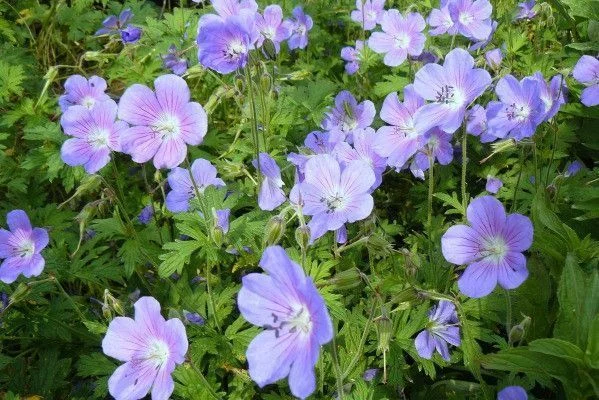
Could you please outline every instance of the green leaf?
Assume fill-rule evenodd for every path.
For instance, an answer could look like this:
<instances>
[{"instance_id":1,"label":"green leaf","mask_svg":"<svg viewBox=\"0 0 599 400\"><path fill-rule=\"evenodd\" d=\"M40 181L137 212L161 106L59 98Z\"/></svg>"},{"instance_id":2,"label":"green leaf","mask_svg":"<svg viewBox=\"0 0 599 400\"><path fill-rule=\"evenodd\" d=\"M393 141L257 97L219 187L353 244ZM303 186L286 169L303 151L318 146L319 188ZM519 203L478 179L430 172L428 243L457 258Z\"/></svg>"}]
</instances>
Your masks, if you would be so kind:
<instances>
[{"instance_id":1,"label":"green leaf","mask_svg":"<svg viewBox=\"0 0 599 400\"><path fill-rule=\"evenodd\" d=\"M587 338L586 333L582 337L581 324L586 293L585 282L586 277L579 266L575 255L568 252L558 288L559 311L554 330L554 336L558 338L566 340L581 346L585 344Z\"/></svg>"},{"instance_id":2,"label":"green leaf","mask_svg":"<svg viewBox=\"0 0 599 400\"><path fill-rule=\"evenodd\" d=\"M89 355L83 355L79 360L77 367L77 375L82 377L103 376L111 375L114 371L116 365L111 361L104 355L100 353L93 353Z\"/></svg>"},{"instance_id":3,"label":"green leaf","mask_svg":"<svg viewBox=\"0 0 599 400\"><path fill-rule=\"evenodd\" d=\"M164 250L169 250L167 254L162 254L159 258L164 261L158 266L158 272L160 277L168 277L176 272L181 273L185 264L189 262L190 257L194 251L200 248L202 244L201 242L194 240L185 241L177 240L173 242L166 243L163 247Z\"/></svg>"},{"instance_id":4,"label":"green leaf","mask_svg":"<svg viewBox=\"0 0 599 400\"><path fill-rule=\"evenodd\" d=\"M585 359L589 366L595 369L599 369L599 314L594 318L589 330L589 334L586 352L585 353Z\"/></svg>"},{"instance_id":5,"label":"green leaf","mask_svg":"<svg viewBox=\"0 0 599 400\"><path fill-rule=\"evenodd\" d=\"M538 339L530 343L528 347L531 351L535 351L540 353L547 354L566 359L580 365L583 363L584 353L579 347L569 342L560 339L550 338L543 339Z\"/></svg>"}]
</instances>

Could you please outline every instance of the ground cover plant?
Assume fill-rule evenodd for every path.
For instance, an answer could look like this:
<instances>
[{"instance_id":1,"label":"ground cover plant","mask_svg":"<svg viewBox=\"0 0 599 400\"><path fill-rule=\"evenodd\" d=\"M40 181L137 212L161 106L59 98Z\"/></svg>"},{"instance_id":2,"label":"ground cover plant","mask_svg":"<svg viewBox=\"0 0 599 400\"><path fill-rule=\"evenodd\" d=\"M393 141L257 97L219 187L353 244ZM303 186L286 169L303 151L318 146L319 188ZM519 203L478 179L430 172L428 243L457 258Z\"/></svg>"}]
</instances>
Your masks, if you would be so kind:
<instances>
[{"instance_id":1,"label":"ground cover plant","mask_svg":"<svg viewBox=\"0 0 599 400\"><path fill-rule=\"evenodd\" d=\"M595 0L559 0L516 2L508 0L282 0L140 1L92 0L0 0L0 395L7 399L346 399L590 399L599 397L599 169L596 164L599 147L599 3Z\"/></svg>"}]
</instances>

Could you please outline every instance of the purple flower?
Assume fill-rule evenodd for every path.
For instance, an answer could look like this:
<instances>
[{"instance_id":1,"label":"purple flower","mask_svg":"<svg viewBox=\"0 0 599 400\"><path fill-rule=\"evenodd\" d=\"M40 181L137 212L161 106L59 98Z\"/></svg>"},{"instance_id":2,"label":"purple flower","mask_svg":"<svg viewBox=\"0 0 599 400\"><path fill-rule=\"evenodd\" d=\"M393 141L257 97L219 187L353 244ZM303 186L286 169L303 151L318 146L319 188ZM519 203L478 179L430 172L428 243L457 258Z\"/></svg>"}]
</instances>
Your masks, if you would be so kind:
<instances>
[{"instance_id":1,"label":"purple flower","mask_svg":"<svg viewBox=\"0 0 599 400\"><path fill-rule=\"evenodd\" d=\"M301 267L290 259L283 248L278 246L270 246L264 252L259 266L269 274L250 273L242 278L243 285L238 295L238 307L243 317L251 323L266 329L252 340L246 352L250 377L261 387L287 377L292 394L304 400L314 391L316 381L314 368L319 356L320 347L330 341L333 336L332 323L323 299L317 290L311 278L306 277Z\"/></svg>"},{"instance_id":2,"label":"purple flower","mask_svg":"<svg viewBox=\"0 0 599 400\"><path fill-rule=\"evenodd\" d=\"M575 160L567 165L564 175L566 177L570 177L576 175L580 170L584 168L584 164L578 160Z\"/></svg>"},{"instance_id":3,"label":"purple flower","mask_svg":"<svg viewBox=\"0 0 599 400\"><path fill-rule=\"evenodd\" d=\"M415 347L420 357L427 359L431 359L434 351L436 350L444 360L449 361L450 357L449 354L448 343L455 346L461 346L460 331L458 324L458 319L454 304L451 301L441 300L438 305L431 308L428 315L429 319L426 329L419 333L415 340Z\"/></svg>"},{"instance_id":4,"label":"purple flower","mask_svg":"<svg viewBox=\"0 0 599 400\"><path fill-rule=\"evenodd\" d=\"M486 187L486 191L493 194L496 194L503 185L503 182L499 179L488 174L487 178Z\"/></svg>"},{"instance_id":5,"label":"purple flower","mask_svg":"<svg viewBox=\"0 0 599 400\"><path fill-rule=\"evenodd\" d=\"M229 209L220 209L222 210L218 210L214 211L215 216L214 220L215 220L216 227L221 230L224 234L228 233L230 225L230 216L231 210Z\"/></svg>"},{"instance_id":6,"label":"purple flower","mask_svg":"<svg viewBox=\"0 0 599 400\"><path fill-rule=\"evenodd\" d=\"M90 109L94 107L96 103L108 100L110 100L110 97L104 93L107 87L106 81L102 78L95 76L90 77L89 80L80 75L72 75L66 80L64 85L65 89L65 93L59 98L58 102L62 112L64 112L70 107L74 105L79 105Z\"/></svg>"},{"instance_id":7,"label":"purple flower","mask_svg":"<svg viewBox=\"0 0 599 400\"><path fill-rule=\"evenodd\" d=\"M199 103L190 101L190 91L185 80L174 74L159 76L154 82L155 92L145 85L135 84L128 88L120 99L118 114L119 118L133 125L123 132L122 139L123 152L131 154L134 162L144 163L153 158L153 163L156 168L172 168L177 166L185 159L187 152L186 144L197 145L201 143L207 131L207 117L205 111Z\"/></svg>"},{"instance_id":8,"label":"purple flower","mask_svg":"<svg viewBox=\"0 0 599 400\"><path fill-rule=\"evenodd\" d=\"M599 104L599 59L587 55L583 55L577 63L572 72L574 79L588 87L581 93L581 103L588 107L594 106Z\"/></svg>"},{"instance_id":9,"label":"purple flower","mask_svg":"<svg viewBox=\"0 0 599 400\"><path fill-rule=\"evenodd\" d=\"M491 26L491 31L488 37L487 38L476 42L471 45L468 49L471 52L477 51L479 49L485 48L492 40L498 26L498 22L496 21L492 21Z\"/></svg>"},{"instance_id":10,"label":"purple flower","mask_svg":"<svg viewBox=\"0 0 599 400\"><path fill-rule=\"evenodd\" d=\"M457 48L447 54L443 66L436 64L428 64L424 66L416 73L414 85L415 92L426 100L433 101L419 109L416 113L416 130L420 133L425 132L436 126L449 133L455 132L462 124L467 106L483 93L491 83L491 78L488 72L479 68L474 68L474 59L465 49Z\"/></svg>"},{"instance_id":11,"label":"purple flower","mask_svg":"<svg viewBox=\"0 0 599 400\"><path fill-rule=\"evenodd\" d=\"M452 19L449 9L449 2L452 0L441 0L440 9L433 9L430 14L428 18L427 22L433 29L429 30L429 34L432 36L436 36L441 35L447 33L454 36L457 32L457 30Z\"/></svg>"},{"instance_id":12,"label":"purple flower","mask_svg":"<svg viewBox=\"0 0 599 400\"><path fill-rule=\"evenodd\" d=\"M110 99L96 104L91 110L79 105L69 107L61 118L61 125L65 134L72 137L64 142L61 148L61 158L67 165L74 166L83 165L87 173L91 174L95 173L105 166L110 160L110 151L121 151L120 137L128 128L127 122L115 121L118 108L115 102Z\"/></svg>"},{"instance_id":13,"label":"purple flower","mask_svg":"<svg viewBox=\"0 0 599 400\"><path fill-rule=\"evenodd\" d=\"M213 18L206 22L200 24L197 38L198 52L198 59L201 64L222 74L227 74L244 67L248 62L250 50L254 49L260 34L256 28L254 22L254 17L246 13L242 13L230 17L225 20L218 18Z\"/></svg>"},{"instance_id":14,"label":"purple flower","mask_svg":"<svg viewBox=\"0 0 599 400\"><path fill-rule=\"evenodd\" d=\"M279 168L274 159L268 153L259 153L259 162L260 168L258 168L258 160L253 160L253 164L256 169L259 169L264 178L262 182L258 198L258 203L261 210L272 211L286 201L286 197L282 187L284 183L281 178L281 173Z\"/></svg>"},{"instance_id":15,"label":"purple flower","mask_svg":"<svg viewBox=\"0 0 599 400\"><path fill-rule=\"evenodd\" d=\"M490 36L492 29L492 23L491 19L492 7L488 0L451 0L448 5L449 11L455 27L458 33L473 40L485 40Z\"/></svg>"},{"instance_id":16,"label":"purple flower","mask_svg":"<svg viewBox=\"0 0 599 400\"><path fill-rule=\"evenodd\" d=\"M290 50L297 49L303 49L307 46L308 42L308 32L312 29L313 25L313 21L310 16L305 14L301 6L296 6L292 12L294 19L290 21L291 30L292 32L289 38L288 43Z\"/></svg>"},{"instance_id":17,"label":"purple flower","mask_svg":"<svg viewBox=\"0 0 599 400\"><path fill-rule=\"evenodd\" d=\"M379 370L378 368L371 368L373 369L368 369L363 373L362 378L365 380L363 381L369 382L373 380L377 375Z\"/></svg>"},{"instance_id":18,"label":"purple flower","mask_svg":"<svg viewBox=\"0 0 599 400\"><path fill-rule=\"evenodd\" d=\"M403 167L410 157L423 147L427 140L425 132L416 132L415 125L414 115L419 108L424 105L424 100L414 91L414 87L410 84L404 88L404 101L400 102L397 93L390 93L384 100L380 113L381 119L392 126L382 126L377 132L374 146L377 153L382 157L387 158L387 164L392 167L398 170Z\"/></svg>"},{"instance_id":19,"label":"purple flower","mask_svg":"<svg viewBox=\"0 0 599 400\"><path fill-rule=\"evenodd\" d=\"M435 54L429 51L423 51L420 55L416 57L412 57L412 59L421 63L424 65L431 63L436 63L439 61L439 57Z\"/></svg>"},{"instance_id":20,"label":"purple flower","mask_svg":"<svg viewBox=\"0 0 599 400\"><path fill-rule=\"evenodd\" d=\"M130 7L121 12L118 18L114 15L110 15L102 22L103 28L99 29L94 35L112 34L117 32L126 27L128 23L133 16Z\"/></svg>"},{"instance_id":21,"label":"purple flower","mask_svg":"<svg viewBox=\"0 0 599 400\"><path fill-rule=\"evenodd\" d=\"M524 2L518 3L518 12L515 18L516 20L523 19L531 19L535 17L537 13L534 9L535 5L535 0L529 0Z\"/></svg>"},{"instance_id":22,"label":"purple flower","mask_svg":"<svg viewBox=\"0 0 599 400\"><path fill-rule=\"evenodd\" d=\"M0 266L0 281L9 284L15 281L21 273L27 278L40 275L45 265L45 261L40 252L49 244L49 238L47 230L40 228L32 228L30 221L26 213L22 210L13 210L7 214L6 219L7 225L10 230L0 229L0 258L4 260Z\"/></svg>"},{"instance_id":23,"label":"purple flower","mask_svg":"<svg viewBox=\"0 0 599 400\"><path fill-rule=\"evenodd\" d=\"M376 114L374 104L368 100L358 103L354 96L348 91L341 91L335 98L335 106L326 113L322 124L322 128L331 132L333 141L344 140L347 136L351 141L351 135L354 130L359 129L364 129L371 126Z\"/></svg>"},{"instance_id":24,"label":"purple flower","mask_svg":"<svg viewBox=\"0 0 599 400\"><path fill-rule=\"evenodd\" d=\"M499 138L504 138L509 137L518 140L529 137L533 135L538 125L543 121L544 115L544 103L540 100L538 83L535 78L527 77L519 82L516 78L511 75L506 75L497 82L496 91L500 101L491 101L487 108L488 132L492 135Z\"/></svg>"},{"instance_id":25,"label":"purple flower","mask_svg":"<svg viewBox=\"0 0 599 400\"><path fill-rule=\"evenodd\" d=\"M141 38L142 30L141 28L133 26L134 25L128 25L127 27L121 30L121 38L124 43L135 43Z\"/></svg>"},{"instance_id":26,"label":"purple flower","mask_svg":"<svg viewBox=\"0 0 599 400\"><path fill-rule=\"evenodd\" d=\"M482 143L486 143L491 142L497 140L497 137L493 136L488 133L487 121L487 117L486 110L481 105L475 104L471 109L467 111L466 116L466 132L474 136L479 136Z\"/></svg>"},{"instance_id":27,"label":"purple flower","mask_svg":"<svg viewBox=\"0 0 599 400\"><path fill-rule=\"evenodd\" d=\"M327 131L324 132L320 131L313 131L307 135L304 141L304 146L315 154L332 154L337 144L343 141L340 135L334 135ZM303 180L304 168L306 163L313 155L290 153L287 158L287 160L296 166L299 174L300 180Z\"/></svg>"},{"instance_id":28,"label":"purple flower","mask_svg":"<svg viewBox=\"0 0 599 400\"><path fill-rule=\"evenodd\" d=\"M355 48L350 46L343 47L341 51L341 58L346 61L345 70L348 75L352 75L356 73L360 66L360 55L363 49L364 45L364 41L357 40L356 43Z\"/></svg>"},{"instance_id":29,"label":"purple flower","mask_svg":"<svg viewBox=\"0 0 599 400\"><path fill-rule=\"evenodd\" d=\"M498 48L485 52L485 59L487 64L491 69L496 70L500 67L503 60L503 55L501 49Z\"/></svg>"},{"instance_id":30,"label":"purple flower","mask_svg":"<svg viewBox=\"0 0 599 400\"><path fill-rule=\"evenodd\" d=\"M242 13L247 13L248 15L252 15L257 12L258 6L255 0L211 0L211 3L214 9L218 14L218 15L224 19L228 18L232 16L236 16Z\"/></svg>"},{"instance_id":31,"label":"purple flower","mask_svg":"<svg viewBox=\"0 0 599 400\"><path fill-rule=\"evenodd\" d=\"M181 54L177 50L175 44L169 46L167 54L161 56L163 60L163 65L165 69L171 70L174 74L178 75L182 75L186 72L188 67L188 63L186 58L181 57Z\"/></svg>"},{"instance_id":32,"label":"purple flower","mask_svg":"<svg viewBox=\"0 0 599 400\"><path fill-rule=\"evenodd\" d=\"M520 214L506 214L503 206L498 200L491 196L482 196L472 201L467 209L467 218L471 226L463 225L451 226L442 237L442 251L446 260L454 264L463 265L468 265L458 282L458 287L463 294L476 298L483 297L491 293L497 284L506 289L514 289L521 285L528 276L525 257L522 253L531 246L533 238L533 226L529 218Z\"/></svg>"},{"instance_id":33,"label":"purple flower","mask_svg":"<svg viewBox=\"0 0 599 400\"><path fill-rule=\"evenodd\" d=\"M413 56L417 56L422 53L426 39L425 35L422 32L426 26L424 19L419 13L409 13L404 17L397 9L391 9L384 13L381 20L381 26L384 32L373 32L368 41L368 46L377 53L384 54L384 64L390 66L399 66L405 61L408 55Z\"/></svg>"},{"instance_id":34,"label":"purple flower","mask_svg":"<svg viewBox=\"0 0 599 400\"><path fill-rule=\"evenodd\" d=\"M548 121L554 117L558 112L562 105L566 103L566 96L567 88L565 82L565 80L562 75L555 75L548 85L541 72L536 72L532 77L537 81L539 88L539 95L544 107L543 108L543 121Z\"/></svg>"},{"instance_id":35,"label":"purple flower","mask_svg":"<svg viewBox=\"0 0 599 400\"><path fill-rule=\"evenodd\" d=\"M154 214L154 209L153 211L152 205L148 205L143 208L138 216L138 220L141 224L148 225L150 222Z\"/></svg>"},{"instance_id":36,"label":"purple flower","mask_svg":"<svg viewBox=\"0 0 599 400\"><path fill-rule=\"evenodd\" d=\"M191 166L191 173L193 180L191 179L189 170L178 167L172 169L169 174L167 179L171 190L167 195L165 204L168 210L172 212L184 212L189 210L190 202L196 195L196 186L199 193L202 194L208 186L225 187L224 181L217 177L217 170L210 162L204 159L196 159Z\"/></svg>"},{"instance_id":37,"label":"purple flower","mask_svg":"<svg viewBox=\"0 0 599 400\"><path fill-rule=\"evenodd\" d=\"M373 171L367 163L362 161L355 161L348 163L343 169L336 159L329 155L324 154L315 156L306 162L305 169L305 179L299 185L300 194L304 204L303 212L307 215L311 215L312 219L309 224L312 240L315 240L328 231L335 231L348 222L353 222L364 219L371 213L373 206L373 199L369 192L376 179Z\"/></svg>"},{"instance_id":38,"label":"purple flower","mask_svg":"<svg viewBox=\"0 0 599 400\"><path fill-rule=\"evenodd\" d=\"M371 167L375 175L375 181L370 190L373 191L382 183L382 175L386 168L387 163L386 159L375 152L374 146L377 136L372 128L367 128L362 130L355 130L353 134L353 146L346 142L341 142L337 144L334 150L334 154L338 160L344 167L354 161L364 161Z\"/></svg>"},{"instance_id":39,"label":"purple flower","mask_svg":"<svg viewBox=\"0 0 599 400\"><path fill-rule=\"evenodd\" d=\"M343 226L335 231L335 241L339 244L343 244L347 242L347 229L345 225L345 223Z\"/></svg>"},{"instance_id":40,"label":"purple flower","mask_svg":"<svg viewBox=\"0 0 599 400\"><path fill-rule=\"evenodd\" d=\"M183 315L187 323L199 326L201 326L205 325L205 319L198 313L192 312L186 311L188 310L183 310Z\"/></svg>"},{"instance_id":41,"label":"purple flower","mask_svg":"<svg viewBox=\"0 0 599 400\"><path fill-rule=\"evenodd\" d=\"M185 328L180 319L174 318L166 321L160 312L160 305L157 300L152 297L142 297L134 304L135 312L135 319L124 317L116 317L111 322L102 343L103 353L125 363L116 369L108 381L108 386L110 394L117 399L142 399L150 390L153 400L168 400L174 389L174 382L171 375L176 365L184 362L188 344Z\"/></svg>"},{"instance_id":42,"label":"purple flower","mask_svg":"<svg viewBox=\"0 0 599 400\"><path fill-rule=\"evenodd\" d=\"M280 44L291 36L292 28L289 21L283 22L283 13L281 7L278 5L269 5L264 10L263 15L256 14L256 27L261 35L258 39L257 47L262 46L264 40L270 40L273 44L277 53L280 51Z\"/></svg>"},{"instance_id":43,"label":"purple flower","mask_svg":"<svg viewBox=\"0 0 599 400\"><path fill-rule=\"evenodd\" d=\"M528 398L526 391L522 387L518 386L508 386L498 392L497 396L497 400L527 400Z\"/></svg>"},{"instance_id":44,"label":"purple flower","mask_svg":"<svg viewBox=\"0 0 599 400\"><path fill-rule=\"evenodd\" d=\"M433 162L437 161L441 165L448 165L453 159L453 147L451 144L452 135L435 128L428 133L428 139L424 148L417 152L410 166L411 171L414 176L420 179L424 179L424 172L430 168L429 154L432 154Z\"/></svg>"},{"instance_id":45,"label":"purple flower","mask_svg":"<svg viewBox=\"0 0 599 400\"><path fill-rule=\"evenodd\" d=\"M384 12L385 0L356 0L356 10L353 10L350 15L352 20L360 24L364 30L370 30L374 29L381 19Z\"/></svg>"}]
</instances>

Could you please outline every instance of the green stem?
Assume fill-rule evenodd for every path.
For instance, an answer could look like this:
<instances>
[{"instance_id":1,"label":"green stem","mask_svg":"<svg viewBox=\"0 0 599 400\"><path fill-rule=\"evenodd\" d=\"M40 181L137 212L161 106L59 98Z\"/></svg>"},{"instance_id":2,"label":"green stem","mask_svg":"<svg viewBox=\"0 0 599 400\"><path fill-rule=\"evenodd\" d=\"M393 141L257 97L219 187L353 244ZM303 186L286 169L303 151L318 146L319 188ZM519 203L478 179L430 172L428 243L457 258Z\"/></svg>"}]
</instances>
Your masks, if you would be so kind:
<instances>
[{"instance_id":1,"label":"green stem","mask_svg":"<svg viewBox=\"0 0 599 400\"><path fill-rule=\"evenodd\" d=\"M557 136L558 130L554 123L552 124L554 132L553 140L551 157L549 163L547 167L547 171L545 179L545 187L547 187L549 183L549 177L551 169L552 164L554 160L556 146L557 144Z\"/></svg>"},{"instance_id":2,"label":"green stem","mask_svg":"<svg viewBox=\"0 0 599 400\"><path fill-rule=\"evenodd\" d=\"M466 175L467 167L467 134L465 129L463 130L462 145L462 155L461 178L461 189L462 205L464 212L466 209L468 204Z\"/></svg>"},{"instance_id":3,"label":"green stem","mask_svg":"<svg viewBox=\"0 0 599 400\"><path fill-rule=\"evenodd\" d=\"M518 176L512 200L511 212L512 212L516 209L516 205L517 195L519 188L523 171L524 153L524 149L522 146L521 151L521 153L519 161L520 167Z\"/></svg>"},{"instance_id":4,"label":"green stem","mask_svg":"<svg viewBox=\"0 0 599 400\"><path fill-rule=\"evenodd\" d=\"M428 206L427 227L429 231L429 236L432 240L432 207L434 188L434 160L431 152L428 157L429 157L429 174L428 191L428 195L427 202Z\"/></svg>"},{"instance_id":5,"label":"green stem","mask_svg":"<svg viewBox=\"0 0 599 400\"><path fill-rule=\"evenodd\" d=\"M335 337L334 334L332 341L331 348L333 361L333 365L335 372L336 382L338 395L337 398L339 400L343 400L344 398L343 382L343 378L337 353Z\"/></svg>"},{"instance_id":6,"label":"green stem","mask_svg":"<svg viewBox=\"0 0 599 400\"><path fill-rule=\"evenodd\" d=\"M206 280L207 292L210 304L211 309L212 307L212 312L217 330L220 332L221 329L219 320L218 319L216 311L216 306L213 295L210 281L211 269L209 264L207 262L206 271Z\"/></svg>"},{"instance_id":7,"label":"green stem","mask_svg":"<svg viewBox=\"0 0 599 400\"><path fill-rule=\"evenodd\" d=\"M191 360L192 359L188 359L188 363L191 367L196 373L207 390L212 398L218 400L222 399L222 397L217 394L201 371Z\"/></svg>"},{"instance_id":8,"label":"green stem","mask_svg":"<svg viewBox=\"0 0 599 400\"><path fill-rule=\"evenodd\" d=\"M249 100L252 118L251 129L255 148L256 160L259 160L259 155L260 151L259 140L257 125L257 113L255 103L254 93L253 88L253 83L251 77L250 67L246 66L245 70L245 74L246 82L248 89L248 98ZM260 182L261 171L261 167L259 161L257 161L258 171L258 177L257 181Z\"/></svg>"},{"instance_id":9,"label":"green stem","mask_svg":"<svg viewBox=\"0 0 599 400\"><path fill-rule=\"evenodd\" d=\"M71 297L65 290L56 277L52 276L52 279L56 284L60 291L65 297L69 302L79 316L82 322L86 320L85 316L83 314L75 302Z\"/></svg>"},{"instance_id":10,"label":"green stem","mask_svg":"<svg viewBox=\"0 0 599 400\"><path fill-rule=\"evenodd\" d=\"M506 307L506 329L508 337L508 343L509 341L509 337L511 330L512 310L511 299L510 295L509 290L505 289Z\"/></svg>"},{"instance_id":11,"label":"green stem","mask_svg":"<svg viewBox=\"0 0 599 400\"><path fill-rule=\"evenodd\" d=\"M378 301L377 297L375 295L372 305L368 320L365 327L361 337L358 349L349 364L345 371L342 375L342 381L348 377L351 372L362 355L363 348L365 344L371 326Z\"/></svg>"}]
</instances>

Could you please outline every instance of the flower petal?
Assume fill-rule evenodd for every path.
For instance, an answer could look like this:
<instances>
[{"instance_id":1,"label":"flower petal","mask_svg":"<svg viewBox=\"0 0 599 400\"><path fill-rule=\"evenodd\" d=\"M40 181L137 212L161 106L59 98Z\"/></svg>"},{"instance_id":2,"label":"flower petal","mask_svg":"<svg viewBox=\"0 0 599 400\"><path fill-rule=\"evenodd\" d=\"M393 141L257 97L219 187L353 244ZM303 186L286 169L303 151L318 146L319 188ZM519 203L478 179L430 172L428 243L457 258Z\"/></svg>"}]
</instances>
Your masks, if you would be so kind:
<instances>
[{"instance_id":1,"label":"flower petal","mask_svg":"<svg viewBox=\"0 0 599 400\"><path fill-rule=\"evenodd\" d=\"M459 290L464 294L470 297L477 298L483 297L491 293L497 284L497 279L498 271L497 264L487 258L471 264L470 264L459 279L458 284Z\"/></svg>"},{"instance_id":2,"label":"flower petal","mask_svg":"<svg viewBox=\"0 0 599 400\"><path fill-rule=\"evenodd\" d=\"M249 376L261 387L273 383L283 378L289 374L292 362L296 354L295 337L290 334L277 337L275 330L266 330L259 334L252 340L247 349L246 354L249 366Z\"/></svg>"},{"instance_id":3,"label":"flower petal","mask_svg":"<svg viewBox=\"0 0 599 400\"><path fill-rule=\"evenodd\" d=\"M155 298L148 296L143 296L134 304L135 312L135 321L138 325L138 328L142 334L150 334L154 337L162 337L163 327L165 321L160 312L160 303Z\"/></svg>"},{"instance_id":4,"label":"flower petal","mask_svg":"<svg viewBox=\"0 0 599 400\"><path fill-rule=\"evenodd\" d=\"M243 285L239 292L237 299L238 307L243 317L249 322L258 326L272 325L275 323L273 314L280 315L286 315L291 309L289 305L289 300L283 295L272 277L263 274L251 273L242 278Z\"/></svg>"},{"instance_id":5,"label":"flower petal","mask_svg":"<svg viewBox=\"0 0 599 400\"><path fill-rule=\"evenodd\" d=\"M140 163L144 163L153 158L158 150L162 142L157 134L148 126L134 126L125 130L121 138L123 152L130 154L135 162Z\"/></svg>"},{"instance_id":6,"label":"flower petal","mask_svg":"<svg viewBox=\"0 0 599 400\"><path fill-rule=\"evenodd\" d=\"M417 336L414 343L417 351L420 357L427 359L431 359L435 346L434 340L432 336L427 330L422 330Z\"/></svg>"},{"instance_id":7,"label":"flower petal","mask_svg":"<svg viewBox=\"0 0 599 400\"><path fill-rule=\"evenodd\" d=\"M513 289L519 287L527 278L529 273L526 267L526 258L522 253L516 252L511 252L506 255L502 261L502 263L497 266L497 279L499 284L506 289Z\"/></svg>"},{"instance_id":8,"label":"flower petal","mask_svg":"<svg viewBox=\"0 0 599 400\"><path fill-rule=\"evenodd\" d=\"M187 147L182 140L174 139L162 141L153 159L153 164L157 169L164 168L171 168L176 167L184 161L187 154Z\"/></svg>"},{"instance_id":9,"label":"flower petal","mask_svg":"<svg viewBox=\"0 0 599 400\"><path fill-rule=\"evenodd\" d=\"M481 244L479 233L474 229L465 225L456 225L449 228L442 237L441 241L442 247L442 253L446 260L454 264L461 265L469 263L480 257Z\"/></svg>"},{"instance_id":10,"label":"flower petal","mask_svg":"<svg viewBox=\"0 0 599 400\"><path fill-rule=\"evenodd\" d=\"M151 89L144 85L139 84L135 84L126 89L119 102L118 113L119 118L133 125L150 125L155 121L157 116L163 111L160 104L157 99L155 94Z\"/></svg>"},{"instance_id":11,"label":"flower petal","mask_svg":"<svg viewBox=\"0 0 599 400\"><path fill-rule=\"evenodd\" d=\"M117 368L108 380L109 393L116 399L121 399L134 400L143 398L149 392L157 373L153 363L149 361L143 361L141 362L127 362Z\"/></svg>"},{"instance_id":12,"label":"flower petal","mask_svg":"<svg viewBox=\"0 0 599 400\"><path fill-rule=\"evenodd\" d=\"M313 344L309 342L302 345L302 350L295 358L290 370L288 382L293 395L301 399L304 399L314 392L316 385L316 380L314 368L318 357L319 348L317 344Z\"/></svg>"},{"instance_id":13,"label":"flower petal","mask_svg":"<svg viewBox=\"0 0 599 400\"><path fill-rule=\"evenodd\" d=\"M175 114L189 102L190 98L190 91L188 86L184 79L177 75L173 74L166 74L155 79L154 83L156 98L162 110Z\"/></svg>"},{"instance_id":14,"label":"flower petal","mask_svg":"<svg viewBox=\"0 0 599 400\"><path fill-rule=\"evenodd\" d=\"M502 234L506 221L506 214L503 206L501 202L492 196L482 196L472 201L467 208L467 219L475 230L486 237L495 237Z\"/></svg>"},{"instance_id":15,"label":"flower petal","mask_svg":"<svg viewBox=\"0 0 599 400\"><path fill-rule=\"evenodd\" d=\"M522 252L527 250L531 247L533 239L533 225L529 218L520 214L511 214L506 217L505 226L503 232L503 236L510 250L516 252Z\"/></svg>"},{"instance_id":16,"label":"flower petal","mask_svg":"<svg viewBox=\"0 0 599 400\"><path fill-rule=\"evenodd\" d=\"M19 229L24 231L31 232L32 228L29 218L26 213L22 210L13 210L7 214L6 218L7 224L10 230L14 232Z\"/></svg>"},{"instance_id":17,"label":"flower petal","mask_svg":"<svg viewBox=\"0 0 599 400\"><path fill-rule=\"evenodd\" d=\"M102 351L107 355L123 362L130 361L135 353L145 348L147 344L144 332L140 331L138 323L132 319L127 317L116 317L110 322L105 336L102 341Z\"/></svg>"}]
</instances>

